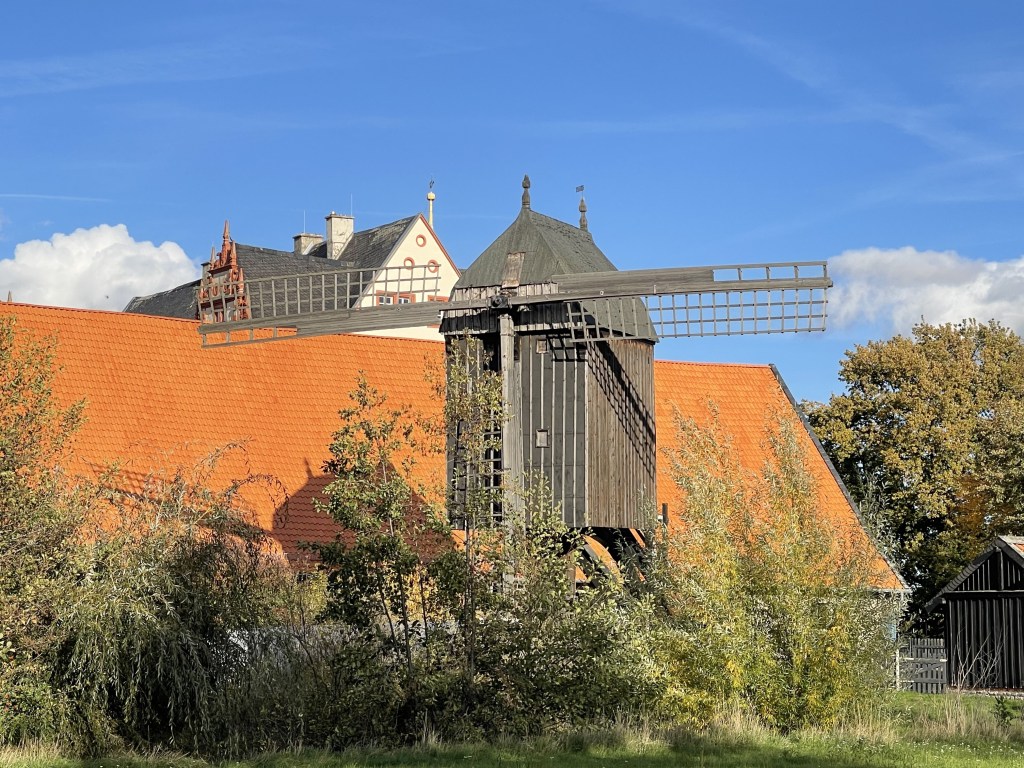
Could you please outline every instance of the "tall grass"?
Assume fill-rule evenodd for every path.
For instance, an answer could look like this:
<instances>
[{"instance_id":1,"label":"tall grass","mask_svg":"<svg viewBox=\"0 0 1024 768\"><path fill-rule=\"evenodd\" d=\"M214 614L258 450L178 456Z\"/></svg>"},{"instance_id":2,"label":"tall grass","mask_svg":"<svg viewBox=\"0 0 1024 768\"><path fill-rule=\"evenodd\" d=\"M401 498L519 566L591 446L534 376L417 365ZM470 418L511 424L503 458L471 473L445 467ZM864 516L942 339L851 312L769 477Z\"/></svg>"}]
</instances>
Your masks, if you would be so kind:
<instances>
[{"instance_id":1,"label":"tall grass","mask_svg":"<svg viewBox=\"0 0 1024 768\"><path fill-rule=\"evenodd\" d=\"M785 735L767 728L745 708L724 708L702 731L660 728L640 719L620 719L605 727L544 736L528 740L498 739L488 744L428 743L397 750L354 750L338 752L292 750L268 753L228 764L232 768L347 768L351 766L541 766L657 768L757 766L764 768L827 766L831 768L890 768L897 765L918 768L958 768L963 765L985 765L994 768L1016 768L1024 763L1024 738L1014 722L1012 728L1002 727L991 698L954 694L941 695L898 694L884 706L863 710L832 730L799 730ZM95 762L63 759L52 748L32 746L16 751L0 751L0 768L35 768L39 766L77 768L202 768L212 764L168 753L115 755Z\"/></svg>"}]
</instances>

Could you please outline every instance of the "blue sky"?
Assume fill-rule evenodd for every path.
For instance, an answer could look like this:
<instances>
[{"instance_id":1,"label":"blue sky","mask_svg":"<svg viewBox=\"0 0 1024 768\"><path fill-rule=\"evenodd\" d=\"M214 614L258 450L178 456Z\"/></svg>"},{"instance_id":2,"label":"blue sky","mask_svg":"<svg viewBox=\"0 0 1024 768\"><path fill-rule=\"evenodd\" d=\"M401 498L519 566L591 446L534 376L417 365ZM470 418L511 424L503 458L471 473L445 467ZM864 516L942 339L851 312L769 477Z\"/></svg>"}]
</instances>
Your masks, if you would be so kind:
<instances>
[{"instance_id":1,"label":"blue sky","mask_svg":"<svg viewBox=\"0 0 1024 768\"><path fill-rule=\"evenodd\" d=\"M518 213L522 173L531 174L533 209L575 222L576 185L585 184L591 230L601 248L621 268L830 258L836 285L826 334L662 342L661 358L776 363L798 398L823 399L840 386L835 378L844 349L900 331L922 317L934 322L978 315L1024 330L1024 226L1024 5L1007 2L698 2L646 1L356 3L249 0L194 3L17 3L6 9L0 56L0 299L119 309L130 295L161 290L191 277L218 239L225 217L239 242L287 249L302 227L319 232L330 209L354 213L360 229L421 211L429 179L436 179L436 229L457 264L469 264Z\"/></svg>"}]
</instances>

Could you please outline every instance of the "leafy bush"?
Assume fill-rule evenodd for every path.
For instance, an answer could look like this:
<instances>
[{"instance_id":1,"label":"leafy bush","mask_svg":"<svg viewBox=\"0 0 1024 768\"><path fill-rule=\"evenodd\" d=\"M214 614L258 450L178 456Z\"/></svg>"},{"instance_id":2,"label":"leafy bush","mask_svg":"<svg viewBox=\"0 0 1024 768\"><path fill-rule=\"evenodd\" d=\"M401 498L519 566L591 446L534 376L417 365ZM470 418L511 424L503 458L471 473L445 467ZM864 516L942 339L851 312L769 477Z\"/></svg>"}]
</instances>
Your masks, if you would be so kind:
<instances>
[{"instance_id":1,"label":"leafy bush","mask_svg":"<svg viewBox=\"0 0 1024 768\"><path fill-rule=\"evenodd\" d=\"M275 608L291 576L279 555L273 553L265 533L248 518L239 491L243 486L263 479L250 478L218 491L210 490L212 472L228 448L215 452L192 467L149 476L139 491L125 492L130 483L114 471L105 478L97 499L94 524L80 543L77 580L62 604L60 628L50 659L53 683L75 701L81 745L90 750L100 749L113 737L136 745L158 745L215 750L243 725L234 717L239 683L280 643Z\"/></svg>"},{"instance_id":2,"label":"leafy bush","mask_svg":"<svg viewBox=\"0 0 1024 768\"><path fill-rule=\"evenodd\" d=\"M247 477L214 491L215 469L231 445L197 463L135 481L114 468L92 488L70 482L58 468L83 406L60 409L51 398L52 346L18 337L12 320L0 322L0 745L41 739L91 753L126 744L226 755L279 749L525 736L635 718L701 722L721 707L741 704L767 724L784 729L831 724L884 689L891 605L870 590L871 554L858 529L845 537L820 525L816 492L792 424L779 419L766 436L770 460L758 475L739 466L722 431L682 420L675 475L687 498L687 524L661 537L623 577L593 570L582 555L584 535L566 527L546 485L535 478L495 477L493 463L502 412L499 381L469 340L451 350L445 424L423 424L360 379L332 443L326 509L346 530L335 542L317 547L323 569L309 578L297 579L248 512L245 490L273 478ZM413 482L415 461L443 434L460 448L451 495Z\"/></svg>"},{"instance_id":3,"label":"leafy bush","mask_svg":"<svg viewBox=\"0 0 1024 768\"><path fill-rule=\"evenodd\" d=\"M84 517L85 504L81 494L58 469L83 412L81 403L62 409L52 395L54 344L18 331L14 317L0 317L0 745L59 736L72 704L51 687L46 659L75 559L78 529Z\"/></svg>"},{"instance_id":4,"label":"leafy bush","mask_svg":"<svg viewBox=\"0 0 1024 768\"><path fill-rule=\"evenodd\" d=\"M784 729L833 725L860 703L877 699L886 689L893 648L889 633L897 605L872 589L873 555L870 544L859 529L845 531L838 525L826 525L817 506L819 497L792 419L776 416L765 432L768 460L759 474L742 468L712 409L712 425L707 429L677 415L680 450L672 457L676 480L686 496L684 522L662 541L660 566L654 569L653 587L661 598L670 631L660 646L679 686L667 706L679 716L703 721L721 702L742 701L767 724Z\"/></svg>"},{"instance_id":5,"label":"leafy bush","mask_svg":"<svg viewBox=\"0 0 1024 768\"><path fill-rule=\"evenodd\" d=\"M411 484L418 428L406 410L389 406L386 397L361 380L351 396L352 405L341 411L342 425L333 441L330 467L337 477L328 489L328 509L347 531L336 543L318 548L328 575L328 604L324 617L345 627L361 653L336 655L334 673L357 687L356 702L375 702L387 691L387 700L369 708L352 709L357 740L410 740L431 733L450 739L522 735L610 718L622 711L642 711L659 681L650 677L650 645L639 638L646 625L633 620L636 606L617 581L595 579L593 585L573 596L576 571L581 564L582 536L566 528L543 483L503 478L505 488L521 484L522 510L508 503L499 522L491 515L502 493L489 474L495 419L500 419L500 380L457 356L449 365L448 427L459 439L461 478L450 501L451 517L463 525L457 536L426 500L432 494ZM446 543L432 554L419 543L427 530L443 536ZM376 671L371 679L360 674L367 664Z\"/></svg>"}]
</instances>

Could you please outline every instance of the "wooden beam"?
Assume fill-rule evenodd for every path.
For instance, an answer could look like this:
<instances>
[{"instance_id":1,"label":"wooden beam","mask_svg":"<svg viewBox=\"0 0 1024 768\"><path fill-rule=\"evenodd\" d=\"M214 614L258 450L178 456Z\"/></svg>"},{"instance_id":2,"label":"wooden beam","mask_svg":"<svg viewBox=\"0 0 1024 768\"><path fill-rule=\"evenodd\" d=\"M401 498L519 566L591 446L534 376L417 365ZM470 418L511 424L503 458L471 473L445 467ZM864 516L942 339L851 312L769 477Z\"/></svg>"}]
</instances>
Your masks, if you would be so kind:
<instances>
[{"instance_id":1,"label":"wooden beam","mask_svg":"<svg viewBox=\"0 0 1024 768\"><path fill-rule=\"evenodd\" d=\"M739 291L828 288L832 286L823 262L794 263L788 264L745 265L726 267L677 268L556 275L550 279L557 287L556 296L560 298L587 299L618 297L634 297ZM536 303L552 297L511 297L511 304ZM765 270L766 277L742 278L742 272ZM771 269L790 271L788 275L776 277L770 276ZM737 274L737 279L723 279L715 274L733 272ZM800 266L807 272L820 273L800 277Z\"/></svg>"},{"instance_id":2,"label":"wooden beam","mask_svg":"<svg viewBox=\"0 0 1024 768\"><path fill-rule=\"evenodd\" d=\"M515 348L516 338L514 321L510 313L504 311L499 317L501 374L502 378L502 394L505 410L505 419L502 425L502 492L503 518L510 523L517 520L523 522L522 486L525 481L523 461L522 416L522 386L520 366L515 359Z\"/></svg>"}]
</instances>

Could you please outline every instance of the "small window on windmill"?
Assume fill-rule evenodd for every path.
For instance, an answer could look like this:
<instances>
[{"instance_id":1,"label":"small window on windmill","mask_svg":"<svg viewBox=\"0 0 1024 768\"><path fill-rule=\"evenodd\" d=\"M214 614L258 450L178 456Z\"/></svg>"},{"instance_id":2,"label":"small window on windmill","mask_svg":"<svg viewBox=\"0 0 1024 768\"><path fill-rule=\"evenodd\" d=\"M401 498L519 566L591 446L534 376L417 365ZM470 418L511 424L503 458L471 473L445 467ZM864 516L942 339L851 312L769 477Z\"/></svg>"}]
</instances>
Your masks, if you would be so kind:
<instances>
[{"instance_id":1,"label":"small window on windmill","mask_svg":"<svg viewBox=\"0 0 1024 768\"><path fill-rule=\"evenodd\" d=\"M536 343L536 354L541 355L549 353L549 343L547 339L539 339Z\"/></svg>"},{"instance_id":2,"label":"small window on windmill","mask_svg":"<svg viewBox=\"0 0 1024 768\"><path fill-rule=\"evenodd\" d=\"M549 431L546 429L540 429L536 431L536 447L541 448L545 448L549 447Z\"/></svg>"}]
</instances>

